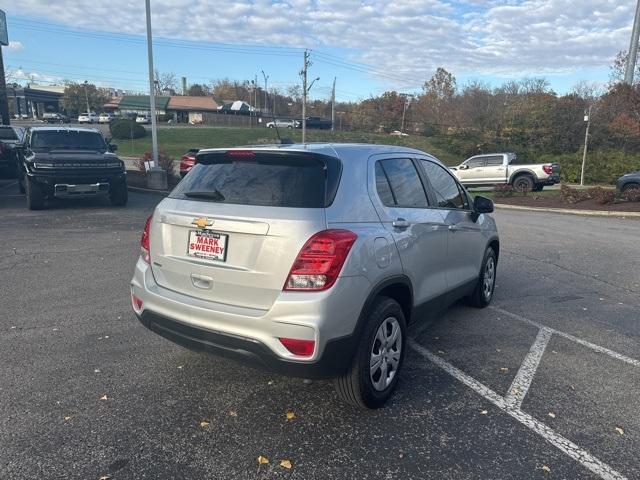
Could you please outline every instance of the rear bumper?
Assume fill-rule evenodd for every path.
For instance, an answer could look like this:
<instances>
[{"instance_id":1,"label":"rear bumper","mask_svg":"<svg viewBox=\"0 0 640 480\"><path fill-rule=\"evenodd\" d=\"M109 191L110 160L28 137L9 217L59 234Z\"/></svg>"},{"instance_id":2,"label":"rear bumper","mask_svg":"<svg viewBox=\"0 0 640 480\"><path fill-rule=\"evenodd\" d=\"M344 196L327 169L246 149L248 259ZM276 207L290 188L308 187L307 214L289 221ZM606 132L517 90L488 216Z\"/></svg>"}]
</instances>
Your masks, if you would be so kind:
<instances>
[{"instance_id":1,"label":"rear bumper","mask_svg":"<svg viewBox=\"0 0 640 480\"><path fill-rule=\"evenodd\" d=\"M349 368L357 343L356 326L372 285L364 276L341 277L330 290L315 293L295 292L282 292L268 310L218 303L164 288L156 282L151 268L139 258L131 282L131 292L143 302L142 310L134 311L142 323L152 331L176 343L191 349L232 358L246 364L285 375L309 378L326 378L338 376ZM283 346L279 338L315 340L315 352L307 358L294 356Z\"/></svg>"},{"instance_id":2,"label":"rear bumper","mask_svg":"<svg viewBox=\"0 0 640 480\"><path fill-rule=\"evenodd\" d=\"M540 181L538 181L539 184L546 185L552 185L556 184L560 182L560 175L557 173L553 174L552 174L544 180Z\"/></svg>"},{"instance_id":3,"label":"rear bumper","mask_svg":"<svg viewBox=\"0 0 640 480\"><path fill-rule=\"evenodd\" d=\"M343 373L350 364L351 360L351 354L355 347L355 340L352 335L328 341L323 354L317 361L310 363L304 363L291 361L280 358L265 345L257 340L218 332L209 331L184 324L151 312L147 311L137 317L144 326L153 332L177 344L194 351L204 352L231 359L252 367L284 375L306 378L328 378L337 376Z\"/></svg>"}]
</instances>

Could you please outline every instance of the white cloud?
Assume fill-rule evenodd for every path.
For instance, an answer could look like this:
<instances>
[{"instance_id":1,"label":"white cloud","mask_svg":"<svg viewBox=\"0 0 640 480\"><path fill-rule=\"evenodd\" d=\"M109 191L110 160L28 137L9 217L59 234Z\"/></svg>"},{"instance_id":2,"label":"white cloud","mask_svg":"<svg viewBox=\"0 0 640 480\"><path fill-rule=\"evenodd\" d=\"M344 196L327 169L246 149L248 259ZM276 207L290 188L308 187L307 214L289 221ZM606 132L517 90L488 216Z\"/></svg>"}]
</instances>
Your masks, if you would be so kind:
<instances>
[{"instance_id":1,"label":"white cloud","mask_svg":"<svg viewBox=\"0 0 640 480\"><path fill-rule=\"evenodd\" d=\"M25 48L23 44L21 42L17 41L9 41L9 45L6 47L8 50L15 51L19 51L24 49Z\"/></svg>"},{"instance_id":2,"label":"white cloud","mask_svg":"<svg viewBox=\"0 0 640 480\"><path fill-rule=\"evenodd\" d=\"M430 76L436 67L443 66L457 74L474 75L528 75L571 72L590 68L607 67L619 50L628 48L634 3L617 0L444 0L219 0L152 0L154 34L165 38L226 43L276 45L322 49L329 47L344 47L356 52L351 60L365 62L392 74L406 78L408 85L416 85ZM5 7L11 14L30 15L71 26L111 32L144 34L144 3L127 0L100 2L93 0L22 0Z\"/></svg>"}]
</instances>

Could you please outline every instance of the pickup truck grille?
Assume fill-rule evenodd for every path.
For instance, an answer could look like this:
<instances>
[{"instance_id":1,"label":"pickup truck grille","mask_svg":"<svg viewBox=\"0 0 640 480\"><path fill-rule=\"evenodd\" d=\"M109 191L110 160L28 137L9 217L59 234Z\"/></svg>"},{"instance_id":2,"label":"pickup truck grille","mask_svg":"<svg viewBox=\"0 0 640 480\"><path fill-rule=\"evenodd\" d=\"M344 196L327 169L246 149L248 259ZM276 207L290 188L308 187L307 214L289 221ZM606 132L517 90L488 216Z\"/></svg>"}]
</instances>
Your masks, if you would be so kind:
<instances>
[{"instance_id":1,"label":"pickup truck grille","mask_svg":"<svg viewBox=\"0 0 640 480\"><path fill-rule=\"evenodd\" d=\"M48 170L71 169L83 169L106 168L121 168L121 163L117 161L103 162L70 162L66 163L58 162L54 164L43 162L36 162L34 164L35 169L50 171Z\"/></svg>"}]
</instances>

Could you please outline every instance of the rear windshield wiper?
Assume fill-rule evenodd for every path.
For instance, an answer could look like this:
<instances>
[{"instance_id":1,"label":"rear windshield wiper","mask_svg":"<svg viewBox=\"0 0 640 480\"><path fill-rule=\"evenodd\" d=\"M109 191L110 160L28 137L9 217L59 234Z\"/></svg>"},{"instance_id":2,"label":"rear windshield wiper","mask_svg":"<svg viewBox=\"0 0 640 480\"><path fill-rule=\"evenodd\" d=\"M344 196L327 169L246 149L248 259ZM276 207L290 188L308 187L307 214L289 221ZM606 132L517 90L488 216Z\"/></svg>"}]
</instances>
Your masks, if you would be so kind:
<instances>
[{"instance_id":1,"label":"rear windshield wiper","mask_svg":"<svg viewBox=\"0 0 640 480\"><path fill-rule=\"evenodd\" d=\"M200 198L207 199L215 201L224 201L225 197L217 190L212 190L210 191L191 191L183 192L184 195L191 198Z\"/></svg>"}]
</instances>

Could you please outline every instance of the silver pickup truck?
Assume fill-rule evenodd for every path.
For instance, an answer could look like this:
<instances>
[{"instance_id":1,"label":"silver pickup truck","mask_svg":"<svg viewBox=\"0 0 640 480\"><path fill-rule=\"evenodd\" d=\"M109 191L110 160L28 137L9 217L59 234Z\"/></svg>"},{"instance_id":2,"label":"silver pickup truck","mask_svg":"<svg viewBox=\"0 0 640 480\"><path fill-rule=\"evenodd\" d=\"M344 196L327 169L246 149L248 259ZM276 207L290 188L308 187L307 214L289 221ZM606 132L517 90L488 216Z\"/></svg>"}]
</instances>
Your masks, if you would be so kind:
<instances>
[{"instance_id":1,"label":"silver pickup truck","mask_svg":"<svg viewBox=\"0 0 640 480\"><path fill-rule=\"evenodd\" d=\"M472 156L457 167L451 167L452 171L462 184L468 187L493 186L501 184L509 184L519 191L541 191L544 186L556 184L560 181L560 166L554 163L536 164L514 164L516 157L516 153L498 153Z\"/></svg>"}]
</instances>

